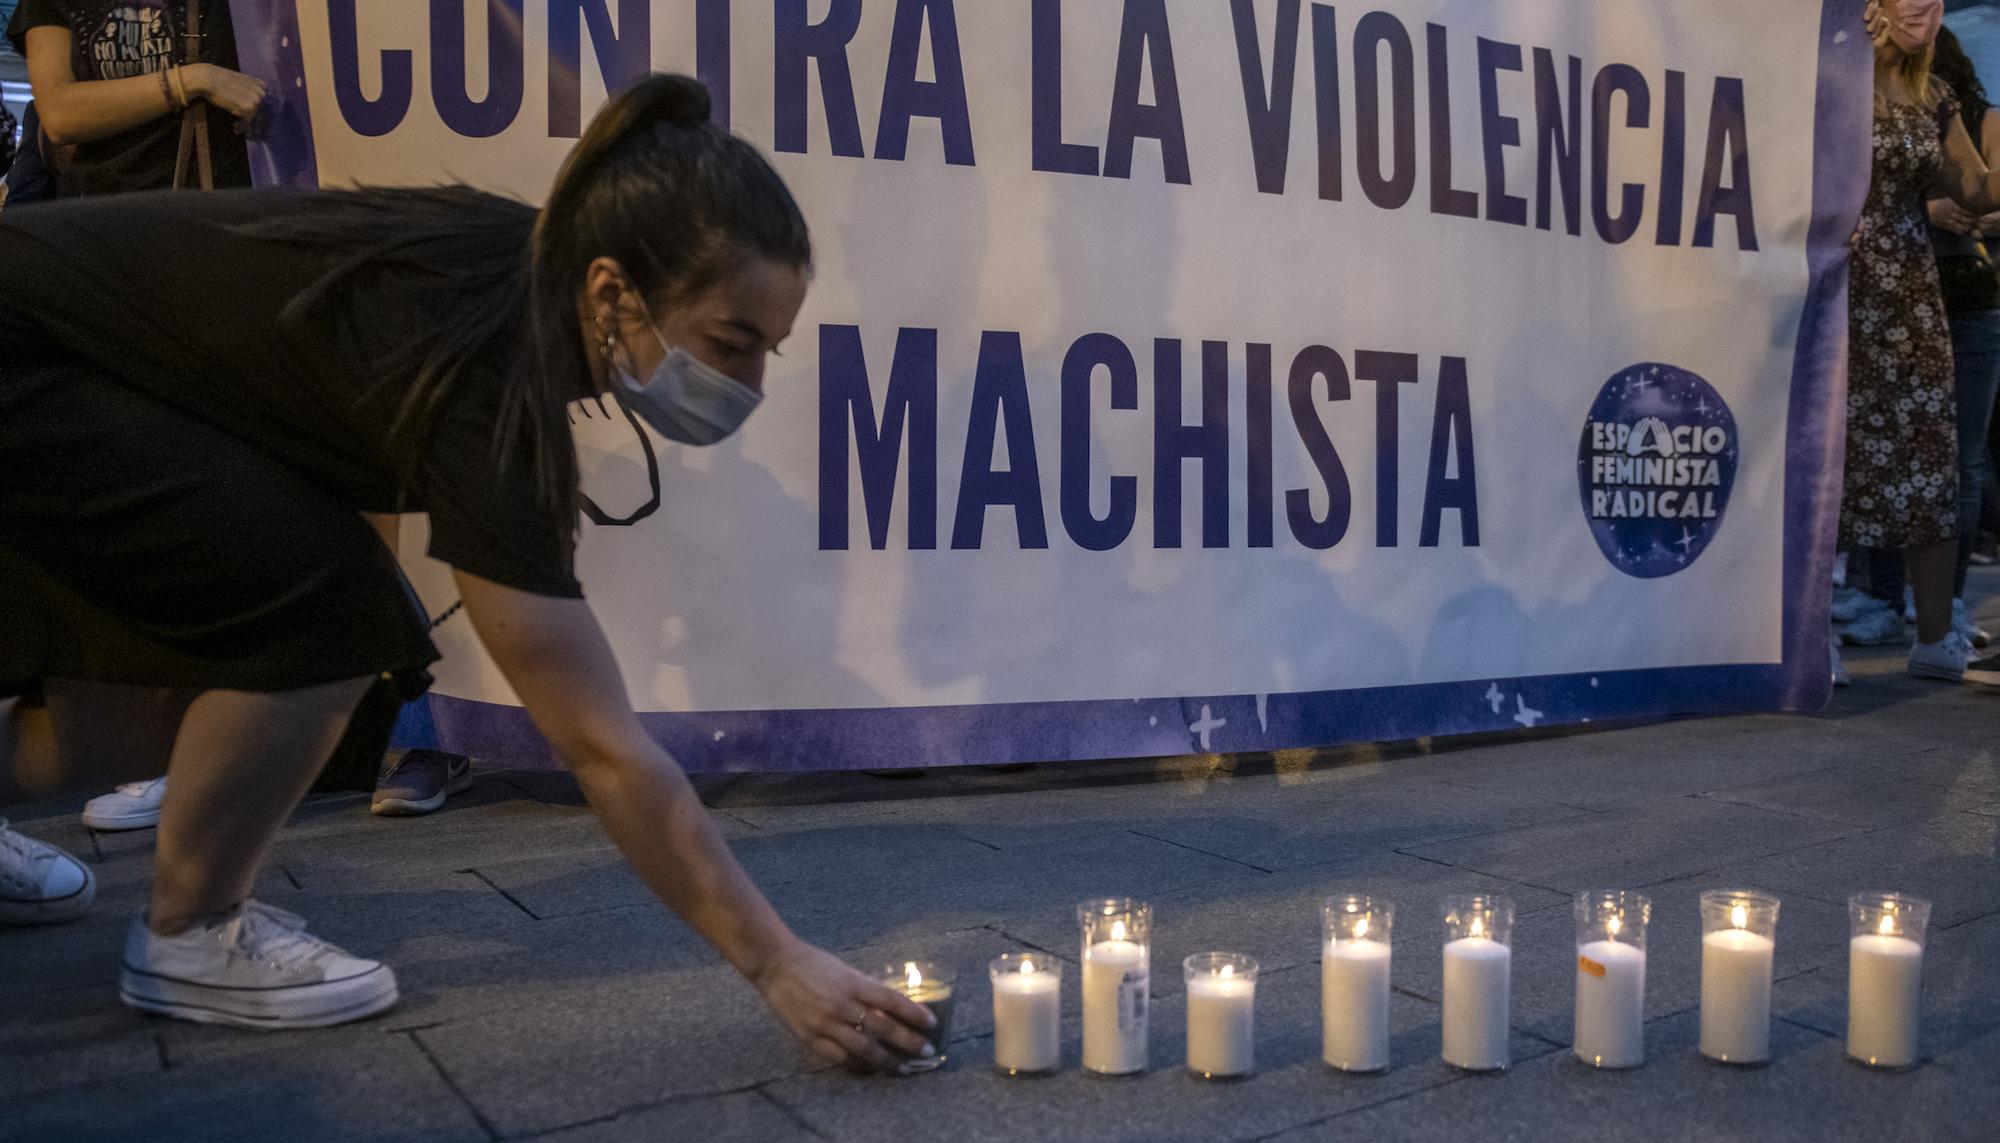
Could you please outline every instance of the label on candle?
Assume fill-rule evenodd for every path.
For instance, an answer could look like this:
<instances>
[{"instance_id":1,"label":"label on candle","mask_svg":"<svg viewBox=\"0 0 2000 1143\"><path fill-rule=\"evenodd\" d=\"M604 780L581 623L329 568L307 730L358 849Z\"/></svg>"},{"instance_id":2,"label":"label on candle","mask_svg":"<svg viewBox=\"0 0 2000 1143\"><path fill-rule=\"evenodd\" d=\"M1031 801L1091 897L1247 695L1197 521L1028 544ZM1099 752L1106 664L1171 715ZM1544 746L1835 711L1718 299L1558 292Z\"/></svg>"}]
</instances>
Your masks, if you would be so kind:
<instances>
[{"instance_id":1,"label":"label on candle","mask_svg":"<svg viewBox=\"0 0 2000 1143\"><path fill-rule=\"evenodd\" d=\"M1118 1008L1118 1025L1121 1033L1145 1026L1148 1017L1147 1006L1148 974L1127 971L1123 976L1119 987Z\"/></svg>"},{"instance_id":2,"label":"label on candle","mask_svg":"<svg viewBox=\"0 0 2000 1143\"><path fill-rule=\"evenodd\" d=\"M1586 956L1579 956L1579 970L1594 977L1603 978L1607 971L1606 966Z\"/></svg>"}]
</instances>

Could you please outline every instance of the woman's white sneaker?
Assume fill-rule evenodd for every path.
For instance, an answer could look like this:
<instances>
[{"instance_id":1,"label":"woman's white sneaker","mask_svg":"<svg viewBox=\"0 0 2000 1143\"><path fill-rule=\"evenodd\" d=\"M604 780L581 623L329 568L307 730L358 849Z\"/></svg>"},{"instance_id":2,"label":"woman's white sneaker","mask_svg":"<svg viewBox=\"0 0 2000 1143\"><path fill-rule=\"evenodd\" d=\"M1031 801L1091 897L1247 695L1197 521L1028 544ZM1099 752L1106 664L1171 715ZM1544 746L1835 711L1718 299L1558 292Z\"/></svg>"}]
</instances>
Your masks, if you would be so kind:
<instances>
[{"instance_id":1,"label":"woman's white sneaker","mask_svg":"<svg viewBox=\"0 0 2000 1143\"><path fill-rule=\"evenodd\" d=\"M10 829L4 819L0 819L0 924L11 925L47 924L73 920L84 915L93 901L95 888L94 876L85 864L57 847L30 839Z\"/></svg>"},{"instance_id":2,"label":"woman's white sneaker","mask_svg":"<svg viewBox=\"0 0 2000 1143\"><path fill-rule=\"evenodd\" d=\"M134 1009L196 1021L262 1029L322 1027L366 1018L392 1008L400 998L393 972L381 962L357 958L305 932L303 918L252 900L221 916L168 938L151 933L143 915L135 922L127 939L120 998Z\"/></svg>"},{"instance_id":3,"label":"woman's white sneaker","mask_svg":"<svg viewBox=\"0 0 2000 1143\"><path fill-rule=\"evenodd\" d=\"M1913 645L1908 660L1908 672L1915 677L1961 683L1972 654L1971 644L1956 632L1951 632L1940 642L1927 644L1920 642Z\"/></svg>"},{"instance_id":4,"label":"woman's white sneaker","mask_svg":"<svg viewBox=\"0 0 2000 1143\"><path fill-rule=\"evenodd\" d=\"M150 781L122 784L114 792L94 798L87 802L81 815L83 824L92 829L109 832L143 829L158 826L167 778L161 777Z\"/></svg>"}]
</instances>

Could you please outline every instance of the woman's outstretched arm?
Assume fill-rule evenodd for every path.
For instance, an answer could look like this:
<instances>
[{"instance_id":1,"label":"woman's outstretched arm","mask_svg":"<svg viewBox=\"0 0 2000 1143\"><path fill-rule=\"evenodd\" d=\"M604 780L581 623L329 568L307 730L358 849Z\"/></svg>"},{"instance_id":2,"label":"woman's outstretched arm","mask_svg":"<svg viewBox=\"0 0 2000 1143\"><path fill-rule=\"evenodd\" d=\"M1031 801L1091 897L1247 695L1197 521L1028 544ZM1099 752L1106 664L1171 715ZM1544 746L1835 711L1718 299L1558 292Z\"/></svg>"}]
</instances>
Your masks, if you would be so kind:
<instances>
[{"instance_id":1,"label":"woman's outstretched arm","mask_svg":"<svg viewBox=\"0 0 2000 1143\"><path fill-rule=\"evenodd\" d=\"M926 1049L918 1029L932 1026L929 1011L793 935L731 854L681 768L639 725L603 631L585 601L533 595L459 571L457 581L473 626L537 726L574 773L586 797L615 844L656 894L754 984L788 1027L822 1058L856 1069L888 1069Z\"/></svg>"}]
</instances>

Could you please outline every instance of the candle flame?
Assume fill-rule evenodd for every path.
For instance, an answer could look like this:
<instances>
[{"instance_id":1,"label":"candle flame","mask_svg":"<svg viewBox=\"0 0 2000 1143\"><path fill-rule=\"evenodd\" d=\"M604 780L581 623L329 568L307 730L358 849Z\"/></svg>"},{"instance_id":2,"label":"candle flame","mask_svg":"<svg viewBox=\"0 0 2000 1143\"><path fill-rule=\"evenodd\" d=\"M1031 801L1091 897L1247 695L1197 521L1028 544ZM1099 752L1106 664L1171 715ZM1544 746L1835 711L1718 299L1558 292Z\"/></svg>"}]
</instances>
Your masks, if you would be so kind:
<instances>
[{"instance_id":1,"label":"candle flame","mask_svg":"<svg viewBox=\"0 0 2000 1143\"><path fill-rule=\"evenodd\" d=\"M1113 922L1110 932L1111 939L1114 941L1123 941L1127 940L1128 928L1123 920Z\"/></svg>"},{"instance_id":2,"label":"candle flame","mask_svg":"<svg viewBox=\"0 0 2000 1143\"><path fill-rule=\"evenodd\" d=\"M1481 937L1484 932L1483 918L1476 916L1471 919L1469 930L1470 937Z\"/></svg>"},{"instance_id":3,"label":"candle flame","mask_svg":"<svg viewBox=\"0 0 2000 1143\"><path fill-rule=\"evenodd\" d=\"M1222 971L1221 975L1226 976L1236 976L1236 966L1232 964L1226 964L1222 966Z\"/></svg>"},{"instance_id":4,"label":"candle flame","mask_svg":"<svg viewBox=\"0 0 2000 1143\"><path fill-rule=\"evenodd\" d=\"M1365 916L1356 921L1353 930L1353 938L1358 940L1366 937L1369 930L1369 920Z\"/></svg>"},{"instance_id":5,"label":"candle flame","mask_svg":"<svg viewBox=\"0 0 2000 1143\"><path fill-rule=\"evenodd\" d=\"M1884 935L1894 935L1896 931L1894 917L1888 914L1884 914L1879 922L1878 931Z\"/></svg>"},{"instance_id":6,"label":"candle flame","mask_svg":"<svg viewBox=\"0 0 2000 1143\"><path fill-rule=\"evenodd\" d=\"M1742 904L1736 904L1731 911L1731 920L1733 927L1740 929L1747 927L1747 908Z\"/></svg>"},{"instance_id":7,"label":"candle flame","mask_svg":"<svg viewBox=\"0 0 2000 1143\"><path fill-rule=\"evenodd\" d=\"M905 969L907 986L913 989L919 987L923 982L923 977L916 962L906 962Z\"/></svg>"},{"instance_id":8,"label":"candle flame","mask_svg":"<svg viewBox=\"0 0 2000 1143\"><path fill-rule=\"evenodd\" d=\"M1018 972L1024 975L1033 973L1037 970L1034 961L1022 961Z\"/></svg>"},{"instance_id":9,"label":"candle flame","mask_svg":"<svg viewBox=\"0 0 2000 1143\"><path fill-rule=\"evenodd\" d=\"M1622 930L1622 919L1618 916L1614 915L1607 919L1606 925L1608 934L1614 937Z\"/></svg>"}]
</instances>

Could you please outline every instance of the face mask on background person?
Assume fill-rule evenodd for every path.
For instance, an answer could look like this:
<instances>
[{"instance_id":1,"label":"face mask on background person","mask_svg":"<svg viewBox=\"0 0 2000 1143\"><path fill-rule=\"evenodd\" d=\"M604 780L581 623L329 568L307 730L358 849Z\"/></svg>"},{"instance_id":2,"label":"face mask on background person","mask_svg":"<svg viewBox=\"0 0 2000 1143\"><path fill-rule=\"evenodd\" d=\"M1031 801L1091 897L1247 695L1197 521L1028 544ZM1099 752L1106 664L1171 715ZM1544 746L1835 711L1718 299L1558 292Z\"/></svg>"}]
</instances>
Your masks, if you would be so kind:
<instances>
[{"instance_id":1,"label":"face mask on background person","mask_svg":"<svg viewBox=\"0 0 2000 1143\"><path fill-rule=\"evenodd\" d=\"M1922 51L1936 40L1942 25L1944 6L1943 0L1885 0L1885 9L1890 18L1889 36L1905 53L1913 55Z\"/></svg>"},{"instance_id":2,"label":"face mask on background person","mask_svg":"<svg viewBox=\"0 0 2000 1143\"><path fill-rule=\"evenodd\" d=\"M613 358L608 363L616 398L631 412L667 439L695 446L711 445L736 432L761 403L763 396L679 347L671 346L649 320L648 326L667 354L644 383Z\"/></svg>"}]
</instances>

